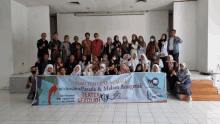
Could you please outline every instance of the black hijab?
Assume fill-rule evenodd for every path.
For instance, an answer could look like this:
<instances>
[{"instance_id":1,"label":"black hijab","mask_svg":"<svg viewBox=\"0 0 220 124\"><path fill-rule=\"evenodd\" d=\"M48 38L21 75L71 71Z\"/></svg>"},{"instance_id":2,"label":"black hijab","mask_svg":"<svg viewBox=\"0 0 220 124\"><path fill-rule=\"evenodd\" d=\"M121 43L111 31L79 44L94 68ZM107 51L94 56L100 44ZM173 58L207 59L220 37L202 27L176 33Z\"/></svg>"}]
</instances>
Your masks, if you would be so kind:
<instances>
[{"instance_id":1,"label":"black hijab","mask_svg":"<svg viewBox=\"0 0 220 124\"><path fill-rule=\"evenodd\" d=\"M136 72L143 72L143 69L142 64L138 64L136 67L135 73ZM139 71L136 69L140 66L141 66L141 70Z\"/></svg>"},{"instance_id":2,"label":"black hijab","mask_svg":"<svg viewBox=\"0 0 220 124\"><path fill-rule=\"evenodd\" d=\"M161 38L158 43L158 45L161 52L162 44L161 42L163 42L167 41L167 35L166 34L162 34ZM162 36L165 35L165 39L162 39Z\"/></svg>"}]
</instances>

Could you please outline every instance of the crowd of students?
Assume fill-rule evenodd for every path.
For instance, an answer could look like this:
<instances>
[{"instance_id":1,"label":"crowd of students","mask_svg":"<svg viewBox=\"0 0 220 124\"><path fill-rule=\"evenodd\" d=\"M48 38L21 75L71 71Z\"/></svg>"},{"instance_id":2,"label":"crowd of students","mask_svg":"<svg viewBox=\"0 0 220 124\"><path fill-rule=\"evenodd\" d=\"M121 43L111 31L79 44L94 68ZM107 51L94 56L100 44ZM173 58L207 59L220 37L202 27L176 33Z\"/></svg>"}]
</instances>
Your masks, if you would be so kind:
<instances>
[{"instance_id":1,"label":"crowd of students","mask_svg":"<svg viewBox=\"0 0 220 124\"><path fill-rule=\"evenodd\" d=\"M142 36L137 37L137 35L133 34L131 43L129 42L126 36L121 37L123 42L120 42L119 38L116 34L114 37L114 42L112 42L112 38L110 37L107 38L107 43L103 44L103 40L99 39L99 34L95 32L93 41L90 40L90 34L86 32L85 37L86 39L82 41L82 44L79 43L79 37L77 36L74 37L74 42L72 43L69 42L69 36L67 35L64 36L64 41L62 42L58 40L58 34L56 33L53 34L53 39L49 43L46 39L46 33L42 33L41 39L37 41L38 53L38 60L35 64L35 66L31 67L31 71L33 75L29 78L29 82L26 87L32 86L31 79L36 77L36 73L38 70L38 75L43 75L45 76L54 75L89 76L119 75L128 73L139 72L163 72L167 74L167 79L169 87L169 93L173 93L175 95L178 93L182 93L190 96L190 100L192 100L191 95L192 95L189 89L191 86L190 73L185 64L179 64L179 43L183 42L179 37L175 36L176 30L173 29L170 33L170 38L167 39L167 35L163 33L159 41L156 40L155 36L150 36L150 41L147 45ZM48 49L52 50L50 55L51 59L49 61L49 54ZM180 70L178 69L180 65ZM29 99L33 97L30 96Z\"/></svg>"}]
</instances>

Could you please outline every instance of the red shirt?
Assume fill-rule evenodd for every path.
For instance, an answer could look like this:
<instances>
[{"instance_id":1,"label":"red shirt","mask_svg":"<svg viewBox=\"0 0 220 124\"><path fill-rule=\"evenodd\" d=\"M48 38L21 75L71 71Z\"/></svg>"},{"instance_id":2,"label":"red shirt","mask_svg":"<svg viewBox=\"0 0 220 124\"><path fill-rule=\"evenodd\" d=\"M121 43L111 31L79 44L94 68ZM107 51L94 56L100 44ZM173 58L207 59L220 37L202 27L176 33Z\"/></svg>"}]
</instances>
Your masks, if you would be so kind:
<instances>
[{"instance_id":1,"label":"red shirt","mask_svg":"<svg viewBox=\"0 0 220 124\"><path fill-rule=\"evenodd\" d=\"M92 49L92 55L95 56L101 56L101 54L103 47L103 41L99 39L97 40L99 41L94 40L93 42L92 40L92 47L91 45Z\"/></svg>"}]
</instances>

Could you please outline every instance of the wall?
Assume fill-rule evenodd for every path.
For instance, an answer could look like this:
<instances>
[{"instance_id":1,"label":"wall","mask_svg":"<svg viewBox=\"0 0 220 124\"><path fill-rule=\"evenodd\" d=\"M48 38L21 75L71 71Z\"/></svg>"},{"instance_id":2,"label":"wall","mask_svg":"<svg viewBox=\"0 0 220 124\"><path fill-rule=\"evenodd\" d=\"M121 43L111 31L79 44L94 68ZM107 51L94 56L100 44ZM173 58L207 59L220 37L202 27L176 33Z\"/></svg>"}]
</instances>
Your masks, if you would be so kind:
<instances>
[{"instance_id":1,"label":"wall","mask_svg":"<svg viewBox=\"0 0 220 124\"><path fill-rule=\"evenodd\" d=\"M184 62L190 70L196 70L196 1L192 1L190 2L174 2L173 25L174 23L173 28L176 29L176 36L179 36L183 41L183 42L179 47L180 49L179 62Z\"/></svg>"},{"instance_id":2,"label":"wall","mask_svg":"<svg viewBox=\"0 0 220 124\"><path fill-rule=\"evenodd\" d=\"M12 38L11 15L11 1L7 0L0 0L0 36L1 40L0 51L1 49L0 55L2 59L0 59L0 67L1 71L0 72L0 81L1 79L0 85L0 89L8 89L9 83L9 77L12 73L13 75L13 55L12 42Z\"/></svg>"},{"instance_id":3,"label":"wall","mask_svg":"<svg viewBox=\"0 0 220 124\"><path fill-rule=\"evenodd\" d=\"M53 39L53 33L57 32L57 18L55 17L50 17L50 38Z\"/></svg>"},{"instance_id":4,"label":"wall","mask_svg":"<svg viewBox=\"0 0 220 124\"><path fill-rule=\"evenodd\" d=\"M122 36L127 36L127 37L130 43L131 39L131 35L133 34L142 35L147 43L148 43L151 35L154 35L159 39L162 33L166 33L168 26L168 12L166 11L159 11L155 12L149 12L144 14L146 15L140 15L118 16L93 16L77 17L72 14L57 14L57 21L59 38L62 42L63 40L64 35L69 35L70 37L70 41L73 42L73 37L77 35L78 37L79 35L80 42L85 38L84 34L89 31L91 35L90 39L94 40L93 34L97 32L102 40L105 42L107 41L107 37L112 37L113 40L114 36L114 35L118 35L120 37L120 41L122 41Z\"/></svg>"},{"instance_id":5,"label":"wall","mask_svg":"<svg viewBox=\"0 0 220 124\"><path fill-rule=\"evenodd\" d=\"M208 1L206 0L198 0L197 3L197 14L196 19L197 17L196 30L197 28L196 33L197 34L196 41L196 63L200 63L198 64L196 64L196 69L200 71L206 72L209 71L208 68L208 35Z\"/></svg>"},{"instance_id":6,"label":"wall","mask_svg":"<svg viewBox=\"0 0 220 124\"><path fill-rule=\"evenodd\" d=\"M41 33L45 32L47 35L47 39L49 43L50 39L50 21L49 10L49 6L40 6L38 7L27 7L28 12L27 10L28 24L27 22L28 27L29 47L29 58L30 66L33 66L37 60L37 40L41 39Z\"/></svg>"},{"instance_id":7,"label":"wall","mask_svg":"<svg viewBox=\"0 0 220 124\"><path fill-rule=\"evenodd\" d=\"M23 5L12 0L11 3L11 8L12 26L12 31L13 49L13 58L14 62L13 64L14 70L14 74L17 74L27 72L29 69L29 63L28 56L29 58L28 45L28 37L27 18L27 7Z\"/></svg>"},{"instance_id":8,"label":"wall","mask_svg":"<svg viewBox=\"0 0 220 124\"><path fill-rule=\"evenodd\" d=\"M219 6L220 2L219 0L209 0L208 3L208 70L213 70L215 73L217 70L217 66L220 62L220 54L219 49L220 43L219 38L220 34L219 30L220 32L220 10ZM219 70L218 73L220 72Z\"/></svg>"}]
</instances>

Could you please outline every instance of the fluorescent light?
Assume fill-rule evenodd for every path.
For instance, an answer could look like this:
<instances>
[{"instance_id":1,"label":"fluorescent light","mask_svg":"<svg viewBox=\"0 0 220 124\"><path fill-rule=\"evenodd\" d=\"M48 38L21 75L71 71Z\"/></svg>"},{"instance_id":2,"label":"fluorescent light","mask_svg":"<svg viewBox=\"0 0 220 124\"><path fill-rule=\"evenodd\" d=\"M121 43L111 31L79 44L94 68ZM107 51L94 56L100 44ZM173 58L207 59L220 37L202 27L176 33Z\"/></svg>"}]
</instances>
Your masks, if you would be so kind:
<instances>
[{"instance_id":1,"label":"fluorescent light","mask_svg":"<svg viewBox=\"0 0 220 124\"><path fill-rule=\"evenodd\" d=\"M145 13L141 12L126 12L122 13L124 12L120 13L114 12L110 13L105 12L101 13L75 13L76 16L110 16L125 15L142 15Z\"/></svg>"}]
</instances>

